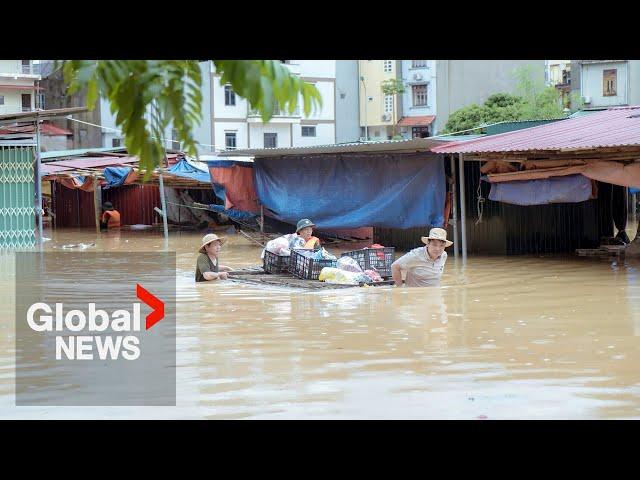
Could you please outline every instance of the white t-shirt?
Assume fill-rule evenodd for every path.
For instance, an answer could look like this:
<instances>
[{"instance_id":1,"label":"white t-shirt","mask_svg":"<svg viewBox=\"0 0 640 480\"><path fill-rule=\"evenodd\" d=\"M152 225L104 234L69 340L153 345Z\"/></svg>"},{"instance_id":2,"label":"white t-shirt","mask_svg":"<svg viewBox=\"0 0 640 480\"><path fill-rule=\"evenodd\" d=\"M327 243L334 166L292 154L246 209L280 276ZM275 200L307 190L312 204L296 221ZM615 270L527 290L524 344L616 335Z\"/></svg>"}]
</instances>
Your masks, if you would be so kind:
<instances>
[{"instance_id":1,"label":"white t-shirt","mask_svg":"<svg viewBox=\"0 0 640 480\"><path fill-rule=\"evenodd\" d=\"M419 247L412 250L394 262L393 265L398 265L401 269L406 271L405 285L409 287L438 286L442 275L447 258L447 253L443 252L435 261L429 258L425 247Z\"/></svg>"}]
</instances>

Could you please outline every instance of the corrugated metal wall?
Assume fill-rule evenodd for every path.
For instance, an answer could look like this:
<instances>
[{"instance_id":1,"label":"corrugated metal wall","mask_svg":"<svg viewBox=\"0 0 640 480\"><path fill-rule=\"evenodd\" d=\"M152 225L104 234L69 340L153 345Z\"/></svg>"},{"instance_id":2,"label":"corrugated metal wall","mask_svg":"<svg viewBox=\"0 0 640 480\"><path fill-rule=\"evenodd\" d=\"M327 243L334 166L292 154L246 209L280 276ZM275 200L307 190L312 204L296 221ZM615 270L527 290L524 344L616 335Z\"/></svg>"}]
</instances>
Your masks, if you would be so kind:
<instances>
[{"instance_id":1,"label":"corrugated metal wall","mask_svg":"<svg viewBox=\"0 0 640 480\"><path fill-rule=\"evenodd\" d=\"M120 187L108 189L102 191L102 202L110 201L113 205L115 209L119 211L121 215L121 224L126 225L142 224L151 225L156 221L160 221L160 218L154 210L155 207L161 208L159 187L154 185L129 185Z\"/></svg>"},{"instance_id":2,"label":"corrugated metal wall","mask_svg":"<svg viewBox=\"0 0 640 480\"><path fill-rule=\"evenodd\" d=\"M578 248L597 248L603 236L613 235L612 204L603 193L599 198L580 203L554 204L534 206L520 206L501 203L487 200L491 185L480 181L480 162L468 161L465 165L465 188L466 222L468 254L521 254L572 253ZM422 245L420 237L426 234L430 226L408 229L374 228L374 241L387 246L394 246L401 250L407 250ZM447 230L449 238L453 238L453 229L451 224ZM478 188L480 184L480 197L485 198L484 202L478 202ZM456 168L456 184L459 185L459 172ZM483 211L482 220L478 222L481 207ZM448 253L453 256L453 247L449 247ZM607 190L601 187L602 193Z\"/></svg>"},{"instance_id":3,"label":"corrugated metal wall","mask_svg":"<svg viewBox=\"0 0 640 480\"><path fill-rule=\"evenodd\" d=\"M465 179L466 221L468 252L478 254L530 254L553 253L572 253L577 248L597 248L601 237L607 233L606 217L608 220L609 231L612 232L612 221L610 215L610 205L598 198L587 202L528 206L518 206L487 200L491 185L480 181L480 162L465 162ZM478 201L478 188L480 184L480 197L485 199L481 206ZM483 212L481 221L476 224L482 207Z\"/></svg>"},{"instance_id":4,"label":"corrugated metal wall","mask_svg":"<svg viewBox=\"0 0 640 480\"><path fill-rule=\"evenodd\" d=\"M102 202L110 201L120 213L122 225L145 224L153 224L158 216L154 211L155 206L160 208L159 187L151 185L128 185L120 187L103 190L101 194ZM53 187L53 207L56 214L56 228L73 227L95 227L93 192L87 192L77 189L68 189L57 182Z\"/></svg>"},{"instance_id":5,"label":"corrugated metal wall","mask_svg":"<svg viewBox=\"0 0 640 480\"><path fill-rule=\"evenodd\" d=\"M62 186L60 183L52 182L52 193L53 203L52 207L55 214L55 228L74 227L95 227L95 220L93 192L86 192L79 189L72 189Z\"/></svg>"}]
</instances>

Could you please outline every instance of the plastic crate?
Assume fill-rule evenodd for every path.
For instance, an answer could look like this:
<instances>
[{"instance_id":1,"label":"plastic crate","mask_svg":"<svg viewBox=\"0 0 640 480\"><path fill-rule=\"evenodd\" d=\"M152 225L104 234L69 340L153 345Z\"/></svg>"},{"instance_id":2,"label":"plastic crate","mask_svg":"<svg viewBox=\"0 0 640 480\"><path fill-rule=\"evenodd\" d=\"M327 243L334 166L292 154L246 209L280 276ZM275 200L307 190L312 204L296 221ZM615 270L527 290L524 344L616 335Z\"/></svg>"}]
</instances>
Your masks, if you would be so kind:
<instances>
[{"instance_id":1,"label":"plastic crate","mask_svg":"<svg viewBox=\"0 0 640 480\"><path fill-rule=\"evenodd\" d=\"M274 274L281 273L285 273L289 271L290 256L284 256L275 254L271 252L265 250L265 253L263 261L263 270L268 273Z\"/></svg>"},{"instance_id":2,"label":"plastic crate","mask_svg":"<svg viewBox=\"0 0 640 480\"><path fill-rule=\"evenodd\" d=\"M289 267L289 271L298 278L312 280L318 280L321 270L326 267L337 267L337 261L327 259L317 260L306 257L298 252L305 251L315 251L312 249L295 249L291 251L291 259Z\"/></svg>"},{"instance_id":3,"label":"plastic crate","mask_svg":"<svg viewBox=\"0 0 640 480\"><path fill-rule=\"evenodd\" d=\"M391 265L393 263L395 255L395 247L384 247L382 248L367 248L346 252L345 251L340 257L347 256L355 259L363 270L376 270L382 278L387 278L392 276Z\"/></svg>"}]
</instances>

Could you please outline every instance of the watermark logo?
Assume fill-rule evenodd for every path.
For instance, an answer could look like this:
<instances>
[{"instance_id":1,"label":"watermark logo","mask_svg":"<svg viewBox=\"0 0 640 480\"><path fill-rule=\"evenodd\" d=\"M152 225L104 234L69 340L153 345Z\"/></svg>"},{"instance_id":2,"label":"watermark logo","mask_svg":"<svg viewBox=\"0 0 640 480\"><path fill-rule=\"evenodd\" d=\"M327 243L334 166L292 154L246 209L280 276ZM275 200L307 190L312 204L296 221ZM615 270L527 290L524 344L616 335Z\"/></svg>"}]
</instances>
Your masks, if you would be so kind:
<instances>
[{"instance_id":1,"label":"watermark logo","mask_svg":"<svg viewBox=\"0 0 640 480\"><path fill-rule=\"evenodd\" d=\"M95 303L88 303L87 314L82 310L71 310L65 313L63 302L56 303L54 309L46 303L38 302L30 306L27 312L27 323L34 332L56 332L55 341L55 360L67 359L72 360L93 360L95 353L100 360L124 358L131 361L140 358L140 342L139 333L141 329L140 315L141 303L135 302L130 310L123 309L115 310L111 316L106 310L97 309ZM154 310L146 317L145 329L148 330L164 317L164 303L137 283L136 288L137 297ZM98 335L109 330L119 333L116 335Z\"/></svg>"},{"instance_id":2,"label":"watermark logo","mask_svg":"<svg viewBox=\"0 0 640 480\"><path fill-rule=\"evenodd\" d=\"M16 405L175 405L175 252L153 253L88 253L84 252L36 253L16 253Z\"/></svg>"}]
</instances>

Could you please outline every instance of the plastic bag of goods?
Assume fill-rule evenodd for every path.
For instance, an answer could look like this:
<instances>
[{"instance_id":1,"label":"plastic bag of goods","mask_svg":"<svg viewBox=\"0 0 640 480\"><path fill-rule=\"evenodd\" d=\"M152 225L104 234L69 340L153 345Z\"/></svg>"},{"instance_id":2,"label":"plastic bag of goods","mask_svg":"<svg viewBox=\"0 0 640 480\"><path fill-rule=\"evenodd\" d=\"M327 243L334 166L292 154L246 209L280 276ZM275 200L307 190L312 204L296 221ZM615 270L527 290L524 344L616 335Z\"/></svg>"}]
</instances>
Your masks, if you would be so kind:
<instances>
[{"instance_id":1,"label":"plastic bag of goods","mask_svg":"<svg viewBox=\"0 0 640 480\"><path fill-rule=\"evenodd\" d=\"M305 243L304 239L295 233L291 234L288 234L281 237L286 239L288 243L288 248L291 250L295 248L304 248Z\"/></svg>"},{"instance_id":2,"label":"plastic bag of goods","mask_svg":"<svg viewBox=\"0 0 640 480\"><path fill-rule=\"evenodd\" d=\"M336 257L323 248L320 248L322 249L313 252L310 257L311 258L315 260L337 260L337 257Z\"/></svg>"},{"instance_id":3,"label":"plastic bag of goods","mask_svg":"<svg viewBox=\"0 0 640 480\"><path fill-rule=\"evenodd\" d=\"M337 260L337 267L343 270L353 272L362 272L362 269L358 263L354 258L347 256L343 256Z\"/></svg>"},{"instance_id":4,"label":"plastic bag of goods","mask_svg":"<svg viewBox=\"0 0 640 480\"><path fill-rule=\"evenodd\" d=\"M286 250L290 253L288 240L283 237L279 237L266 243L265 250L266 250L277 255L286 255L282 252ZM263 250L262 258L264 258L264 252Z\"/></svg>"},{"instance_id":5,"label":"plastic bag of goods","mask_svg":"<svg viewBox=\"0 0 640 480\"><path fill-rule=\"evenodd\" d=\"M369 277L371 281L377 282L382 281L382 277L379 274L379 273L373 270L365 270L363 273L368 277Z\"/></svg>"},{"instance_id":6,"label":"plastic bag of goods","mask_svg":"<svg viewBox=\"0 0 640 480\"><path fill-rule=\"evenodd\" d=\"M358 278L361 274L353 272L349 272L338 268L330 267L324 267L321 271L319 277L319 281L325 281L326 283L337 284L358 285L360 282Z\"/></svg>"}]
</instances>

